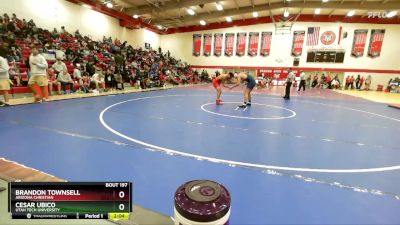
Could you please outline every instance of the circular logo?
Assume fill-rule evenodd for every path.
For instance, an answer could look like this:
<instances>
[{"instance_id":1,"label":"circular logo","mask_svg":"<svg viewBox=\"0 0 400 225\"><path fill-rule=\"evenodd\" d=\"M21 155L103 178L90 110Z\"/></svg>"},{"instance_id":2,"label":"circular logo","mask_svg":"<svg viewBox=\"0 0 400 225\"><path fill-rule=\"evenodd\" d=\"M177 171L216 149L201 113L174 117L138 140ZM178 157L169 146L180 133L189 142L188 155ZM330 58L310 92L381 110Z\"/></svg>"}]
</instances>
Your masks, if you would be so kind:
<instances>
[{"instance_id":1,"label":"circular logo","mask_svg":"<svg viewBox=\"0 0 400 225\"><path fill-rule=\"evenodd\" d=\"M215 190L212 187L208 186L205 186L201 187L199 191L201 195L206 196L211 196L215 194Z\"/></svg>"},{"instance_id":2,"label":"circular logo","mask_svg":"<svg viewBox=\"0 0 400 225\"><path fill-rule=\"evenodd\" d=\"M322 44L326 45L330 45L335 42L336 37L335 33L331 31L328 31L324 32L321 36L321 40Z\"/></svg>"}]
</instances>

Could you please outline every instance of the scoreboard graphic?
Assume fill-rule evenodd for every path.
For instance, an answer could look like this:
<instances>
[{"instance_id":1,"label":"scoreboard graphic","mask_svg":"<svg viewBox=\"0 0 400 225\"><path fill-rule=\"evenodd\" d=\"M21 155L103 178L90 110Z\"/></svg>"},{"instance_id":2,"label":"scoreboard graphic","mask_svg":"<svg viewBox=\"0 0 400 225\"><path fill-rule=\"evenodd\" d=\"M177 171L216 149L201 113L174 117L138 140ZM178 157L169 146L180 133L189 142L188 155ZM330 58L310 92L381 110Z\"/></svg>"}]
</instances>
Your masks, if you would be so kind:
<instances>
[{"instance_id":1,"label":"scoreboard graphic","mask_svg":"<svg viewBox=\"0 0 400 225\"><path fill-rule=\"evenodd\" d=\"M132 184L129 182L11 182L9 185L9 195L8 210L13 219L128 219L129 215L132 211Z\"/></svg>"}]
</instances>

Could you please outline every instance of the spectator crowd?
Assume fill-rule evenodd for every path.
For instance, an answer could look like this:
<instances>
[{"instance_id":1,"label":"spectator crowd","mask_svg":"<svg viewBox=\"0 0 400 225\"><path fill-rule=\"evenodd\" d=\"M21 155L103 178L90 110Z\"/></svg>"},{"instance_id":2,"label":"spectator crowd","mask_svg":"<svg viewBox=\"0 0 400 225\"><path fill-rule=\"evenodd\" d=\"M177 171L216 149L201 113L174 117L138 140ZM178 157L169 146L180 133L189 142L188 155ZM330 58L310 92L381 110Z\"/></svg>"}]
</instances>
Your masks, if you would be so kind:
<instances>
[{"instance_id":1,"label":"spectator crowd","mask_svg":"<svg viewBox=\"0 0 400 225\"><path fill-rule=\"evenodd\" d=\"M150 49L134 48L126 42L122 42L118 39L103 36L102 40L94 40L91 36L81 34L78 29L73 33L68 32L63 25L59 31L55 28L51 31L38 27L33 20L20 19L14 14L4 14L0 19L0 56L8 62L8 72L13 86L22 86L27 85L31 87L34 94L38 101L42 100L33 86L45 84L50 94L54 91L58 94L66 93L69 89L72 93L76 91L87 92L100 92L108 90L124 90L124 82L139 88L161 87L167 82L174 84L196 83L207 79L200 78L198 71L194 72L188 64L171 56L169 51L164 53L160 47L156 50ZM6 75L2 66L0 73L0 78ZM43 74L47 79L42 79Z\"/></svg>"}]
</instances>

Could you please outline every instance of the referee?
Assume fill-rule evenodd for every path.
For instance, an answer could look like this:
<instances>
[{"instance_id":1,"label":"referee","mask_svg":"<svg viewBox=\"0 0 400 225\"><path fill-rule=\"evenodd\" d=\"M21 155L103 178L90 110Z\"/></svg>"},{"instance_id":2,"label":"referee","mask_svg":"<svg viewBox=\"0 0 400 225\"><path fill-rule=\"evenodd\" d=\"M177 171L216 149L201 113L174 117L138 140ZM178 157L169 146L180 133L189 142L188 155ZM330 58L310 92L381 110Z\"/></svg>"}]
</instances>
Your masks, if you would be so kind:
<instances>
[{"instance_id":1,"label":"referee","mask_svg":"<svg viewBox=\"0 0 400 225\"><path fill-rule=\"evenodd\" d=\"M290 89L293 82L295 78L295 76L292 70L290 68L288 71L289 73L285 83L286 83L285 96L282 98L289 100L290 98Z\"/></svg>"},{"instance_id":2,"label":"referee","mask_svg":"<svg viewBox=\"0 0 400 225\"><path fill-rule=\"evenodd\" d=\"M300 83L298 89L299 92L301 89L302 87L304 92L305 91L306 81L305 75L304 71L300 71Z\"/></svg>"}]
</instances>

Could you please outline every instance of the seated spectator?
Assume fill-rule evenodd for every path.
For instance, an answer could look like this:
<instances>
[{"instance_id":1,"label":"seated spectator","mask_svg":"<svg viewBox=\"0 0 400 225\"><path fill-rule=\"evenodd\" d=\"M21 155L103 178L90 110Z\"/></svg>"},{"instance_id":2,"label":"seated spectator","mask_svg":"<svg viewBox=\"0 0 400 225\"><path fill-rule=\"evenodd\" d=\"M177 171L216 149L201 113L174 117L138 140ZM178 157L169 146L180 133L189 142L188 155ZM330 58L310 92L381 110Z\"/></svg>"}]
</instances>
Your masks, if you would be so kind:
<instances>
[{"instance_id":1,"label":"seated spectator","mask_svg":"<svg viewBox=\"0 0 400 225\"><path fill-rule=\"evenodd\" d=\"M91 78L91 84L95 86L95 88L97 91L101 91L105 89L105 83L104 76L102 72L98 72L100 73L95 73Z\"/></svg>"},{"instance_id":2,"label":"seated spectator","mask_svg":"<svg viewBox=\"0 0 400 225\"><path fill-rule=\"evenodd\" d=\"M338 79L339 78L336 78L332 80L331 83L331 88L335 89L339 89L340 87L340 83Z\"/></svg>"},{"instance_id":3,"label":"seated spectator","mask_svg":"<svg viewBox=\"0 0 400 225\"><path fill-rule=\"evenodd\" d=\"M105 82L106 86L112 90L114 90L116 87L116 83L114 75L111 69L107 69L106 73L105 74Z\"/></svg>"},{"instance_id":4,"label":"seated spectator","mask_svg":"<svg viewBox=\"0 0 400 225\"><path fill-rule=\"evenodd\" d=\"M66 93L66 87L69 86L70 90L74 93L76 91L74 87L74 83L70 75L67 70L63 70L58 76L57 81L59 81L61 84L62 89L64 92L65 95Z\"/></svg>"},{"instance_id":5,"label":"seated spectator","mask_svg":"<svg viewBox=\"0 0 400 225\"><path fill-rule=\"evenodd\" d=\"M95 74L95 70L96 70L93 63L92 62L88 62L86 65L86 72L88 72L90 76L93 76Z\"/></svg>"},{"instance_id":6,"label":"seated spectator","mask_svg":"<svg viewBox=\"0 0 400 225\"><path fill-rule=\"evenodd\" d=\"M49 95L52 95L53 86L55 85L57 88L57 94L60 95L61 95L61 84L58 80L57 82L57 77L55 73L54 69L51 68L47 70L48 81Z\"/></svg>"},{"instance_id":7,"label":"seated spectator","mask_svg":"<svg viewBox=\"0 0 400 225\"><path fill-rule=\"evenodd\" d=\"M81 68L80 64L76 64L76 66L73 71L73 79L75 79L81 86L82 82Z\"/></svg>"},{"instance_id":8,"label":"seated spectator","mask_svg":"<svg viewBox=\"0 0 400 225\"><path fill-rule=\"evenodd\" d=\"M87 72L83 72L83 73L80 85L80 90L85 93L89 93L90 91L90 77L88 73Z\"/></svg>"},{"instance_id":9,"label":"seated spectator","mask_svg":"<svg viewBox=\"0 0 400 225\"><path fill-rule=\"evenodd\" d=\"M56 58L60 58L61 60L65 60L66 58L66 56L65 49L61 47L59 48L55 51L56 55Z\"/></svg>"},{"instance_id":10,"label":"seated spectator","mask_svg":"<svg viewBox=\"0 0 400 225\"><path fill-rule=\"evenodd\" d=\"M79 29L75 31L75 37L79 39L83 37L82 36L79 31Z\"/></svg>"},{"instance_id":11,"label":"seated spectator","mask_svg":"<svg viewBox=\"0 0 400 225\"><path fill-rule=\"evenodd\" d=\"M56 73L57 75L57 76L63 72L63 71L67 71L68 73L66 65L64 62L63 63L60 57L58 57L57 56L56 61L52 66L52 67Z\"/></svg>"},{"instance_id":12,"label":"seated spectator","mask_svg":"<svg viewBox=\"0 0 400 225\"><path fill-rule=\"evenodd\" d=\"M313 80L311 84L311 87L314 88L318 85L318 75L315 75L313 78Z\"/></svg>"}]
</instances>

